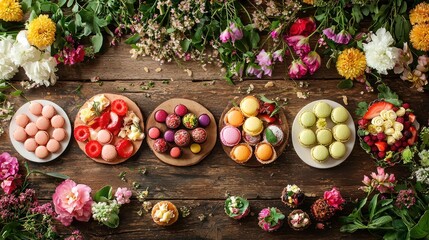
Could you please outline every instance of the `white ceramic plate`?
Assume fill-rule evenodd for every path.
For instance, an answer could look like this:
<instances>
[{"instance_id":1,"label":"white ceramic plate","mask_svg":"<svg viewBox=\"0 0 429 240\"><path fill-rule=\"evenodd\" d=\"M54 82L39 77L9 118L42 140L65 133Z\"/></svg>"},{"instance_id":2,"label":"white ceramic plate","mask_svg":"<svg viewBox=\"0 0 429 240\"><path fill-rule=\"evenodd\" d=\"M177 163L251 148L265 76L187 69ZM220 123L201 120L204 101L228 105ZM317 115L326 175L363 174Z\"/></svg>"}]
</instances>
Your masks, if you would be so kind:
<instances>
[{"instance_id":1,"label":"white ceramic plate","mask_svg":"<svg viewBox=\"0 0 429 240\"><path fill-rule=\"evenodd\" d=\"M346 153L344 157L340 159L334 159L330 156L324 163L320 163L312 159L311 154L311 148L304 147L299 143L298 138L299 134L304 128L300 125L299 120L300 115L305 111L312 111L315 104L321 101L328 103L332 108L334 108L342 105L336 102L329 100L324 99L320 100L314 101L308 104L301 109L296 116L293 122L292 129L292 140L293 146L296 152L303 162L313 167L321 169L325 169L334 167L340 164L345 161L352 151L355 143L356 135L355 126L352 117L348 111L349 119L344 123L349 127L351 132L351 136L349 140L345 143L346 147ZM325 120L327 120L327 126L330 130L335 125L329 117ZM312 130L316 130L315 125L312 129Z\"/></svg>"},{"instance_id":2,"label":"white ceramic plate","mask_svg":"<svg viewBox=\"0 0 429 240\"><path fill-rule=\"evenodd\" d=\"M43 163L51 161L59 157L64 151L67 147L70 141L71 135L71 126L70 121L67 115L63 109L59 106L51 101L43 100L32 100L35 102L40 102L43 106L48 105L52 105L55 109L57 113L65 119L64 129L65 129L67 134L65 139L60 142L61 148L57 153L50 153L47 158L43 159L36 157L35 153L25 150L23 143L16 141L13 137L13 133L18 126L15 121L16 116L23 114L27 115L31 121L35 122L38 117L33 115L29 111L29 106L31 101L26 103L17 110L12 119L10 123L9 132L10 139L16 151L23 157L33 162ZM53 129L52 127L47 131L51 136Z\"/></svg>"}]
</instances>

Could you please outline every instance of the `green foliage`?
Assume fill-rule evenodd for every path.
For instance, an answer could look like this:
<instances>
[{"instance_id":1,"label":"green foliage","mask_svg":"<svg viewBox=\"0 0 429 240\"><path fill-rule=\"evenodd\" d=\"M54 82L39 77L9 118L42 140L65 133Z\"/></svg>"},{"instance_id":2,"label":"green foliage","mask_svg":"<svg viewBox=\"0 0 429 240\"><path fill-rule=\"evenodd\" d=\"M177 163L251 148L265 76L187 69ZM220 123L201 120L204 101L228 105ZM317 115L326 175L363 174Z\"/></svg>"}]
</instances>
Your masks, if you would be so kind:
<instances>
[{"instance_id":1,"label":"green foliage","mask_svg":"<svg viewBox=\"0 0 429 240\"><path fill-rule=\"evenodd\" d=\"M93 198L94 201L99 202L106 202L112 199L113 195L112 191L112 187L108 185L101 188L101 189L97 191Z\"/></svg>"},{"instance_id":2,"label":"green foliage","mask_svg":"<svg viewBox=\"0 0 429 240\"><path fill-rule=\"evenodd\" d=\"M368 105L369 107L368 103L364 102L359 102L358 105L358 107L355 112L357 116L362 117L363 117L366 112L368 111Z\"/></svg>"},{"instance_id":3,"label":"green foliage","mask_svg":"<svg viewBox=\"0 0 429 240\"><path fill-rule=\"evenodd\" d=\"M383 99L387 102L391 103L396 106L401 106L402 104L402 100L400 100L397 94L390 89L387 85L381 84L379 85L378 85L377 89L379 92L378 97L379 99Z\"/></svg>"}]
</instances>

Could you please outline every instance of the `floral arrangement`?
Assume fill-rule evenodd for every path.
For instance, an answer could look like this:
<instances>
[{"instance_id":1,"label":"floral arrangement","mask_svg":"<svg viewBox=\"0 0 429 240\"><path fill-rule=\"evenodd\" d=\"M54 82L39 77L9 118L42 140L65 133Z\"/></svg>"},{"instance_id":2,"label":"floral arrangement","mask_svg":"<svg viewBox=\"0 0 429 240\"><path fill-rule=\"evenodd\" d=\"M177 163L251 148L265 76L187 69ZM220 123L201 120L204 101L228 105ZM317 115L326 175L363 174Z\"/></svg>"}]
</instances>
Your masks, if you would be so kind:
<instances>
[{"instance_id":1,"label":"floral arrangement","mask_svg":"<svg viewBox=\"0 0 429 240\"><path fill-rule=\"evenodd\" d=\"M323 198L318 199L310 206L310 210L311 214L315 220L320 222L324 222L328 220L334 216L336 212L341 210L343 209L343 205L345 201L342 197L340 192L338 188L334 187L329 191L325 191L323 197Z\"/></svg>"}]
</instances>

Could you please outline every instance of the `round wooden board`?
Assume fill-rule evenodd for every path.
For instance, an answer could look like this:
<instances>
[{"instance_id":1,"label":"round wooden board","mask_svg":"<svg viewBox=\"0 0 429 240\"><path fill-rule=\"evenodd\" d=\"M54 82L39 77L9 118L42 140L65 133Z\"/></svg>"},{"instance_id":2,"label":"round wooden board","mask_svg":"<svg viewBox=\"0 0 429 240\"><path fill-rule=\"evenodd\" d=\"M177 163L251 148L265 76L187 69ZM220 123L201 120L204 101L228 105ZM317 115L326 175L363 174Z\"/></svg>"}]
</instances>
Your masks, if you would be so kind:
<instances>
[{"instance_id":1,"label":"round wooden board","mask_svg":"<svg viewBox=\"0 0 429 240\"><path fill-rule=\"evenodd\" d=\"M184 104L188 108L188 112L196 114L198 116L205 113L209 116L211 121L209 127L208 125L205 129L207 133L207 140L201 144L201 152L197 154L192 153L188 147L182 147L182 156L176 159L171 157L168 152L164 153L159 153L153 150L153 146L154 140L147 136L147 142L149 146L154 153L162 162L175 166L189 166L194 165L198 163L202 160L211 152L214 147L216 142L217 136L216 122L211 112L200 104L192 100L186 99L176 98L167 100L154 109L148 118L146 124L146 134L149 128L154 127L158 127L161 131L163 133L168 129L165 124L156 122L154 116L155 112L158 110L163 109L169 113L169 114L174 113L174 109L176 105L180 104ZM188 130L189 133L192 130ZM171 144L168 145L172 146Z\"/></svg>"},{"instance_id":2,"label":"round wooden board","mask_svg":"<svg viewBox=\"0 0 429 240\"><path fill-rule=\"evenodd\" d=\"M113 94L105 93L101 93L92 97L88 100L85 103L79 110L74 123L74 128L81 125L86 125L80 119L80 111L84 108L86 108L89 102L92 101L95 96L99 95L104 94L106 98L108 98L111 102L117 99L122 99L127 103L128 109L134 112L140 119L140 125L141 129L144 129L144 120L141 112L139 108L135 102L124 96ZM120 158L120 157L115 160L111 161L104 161L101 157L97 158L89 158L99 163L108 164L112 165L121 163L127 160L129 158ZM132 141L134 148L132 155L129 157L131 157L138 151L142 144L143 140L139 140L137 141ZM85 150L86 142L75 141L78 143L80 149L88 156ZM115 145L121 138L114 137L112 144Z\"/></svg>"},{"instance_id":3,"label":"round wooden board","mask_svg":"<svg viewBox=\"0 0 429 240\"><path fill-rule=\"evenodd\" d=\"M280 126L284 133L284 139L282 143L278 146L275 147L274 146L278 159L285 149L288 143L290 131L286 116L283 109L282 107L278 113L280 119L273 123ZM262 167L268 164L263 164L259 162L256 158L254 154L247 162L242 164L238 163L238 164L250 167ZM224 118L226 113L234 106L231 100L223 112L219 120L219 133L226 124L224 122ZM232 147L229 147L222 144L223 149L229 157ZM240 102L242 99L235 99L234 102ZM264 121L264 130L268 125ZM239 127L239 130L242 131L242 127ZM244 139L240 142L244 143ZM251 147L255 150L254 146ZM264 131L260 133L263 134ZM235 162L232 158L231 160Z\"/></svg>"}]
</instances>

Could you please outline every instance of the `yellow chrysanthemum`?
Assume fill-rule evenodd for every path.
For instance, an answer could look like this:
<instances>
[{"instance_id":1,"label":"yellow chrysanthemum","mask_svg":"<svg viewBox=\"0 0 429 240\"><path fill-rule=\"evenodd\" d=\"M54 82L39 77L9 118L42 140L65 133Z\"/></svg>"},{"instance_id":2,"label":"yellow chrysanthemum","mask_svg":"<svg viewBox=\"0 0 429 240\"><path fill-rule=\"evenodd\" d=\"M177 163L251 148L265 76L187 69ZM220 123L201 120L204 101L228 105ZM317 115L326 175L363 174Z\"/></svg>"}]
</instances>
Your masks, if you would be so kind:
<instances>
[{"instance_id":1,"label":"yellow chrysanthemum","mask_svg":"<svg viewBox=\"0 0 429 240\"><path fill-rule=\"evenodd\" d=\"M363 75L365 71L366 67L366 61L365 56L362 52L357 49L353 48L351 48L343 51L342 52L338 57L336 66L339 74L347 79L355 79Z\"/></svg>"},{"instance_id":2,"label":"yellow chrysanthemum","mask_svg":"<svg viewBox=\"0 0 429 240\"><path fill-rule=\"evenodd\" d=\"M410 11L410 16L409 14L410 21L412 25L418 24L427 23L429 22L429 3L421 2L423 3L418 4L415 8Z\"/></svg>"},{"instance_id":3,"label":"yellow chrysanthemum","mask_svg":"<svg viewBox=\"0 0 429 240\"><path fill-rule=\"evenodd\" d=\"M45 48L51 45L55 40L56 25L55 24L47 15L40 15L39 17L31 21L28 26L28 30L27 37L30 44L35 46L41 49Z\"/></svg>"},{"instance_id":4,"label":"yellow chrysanthemum","mask_svg":"<svg viewBox=\"0 0 429 240\"><path fill-rule=\"evenodd\" d=\"M302 0L302 2L310 5L314 5L315 0Z\"/></svg>"},{"instance_id":5,"label":"yellow chrysanthemum","mask_svg":"<svg viewBox=\"0 0 429 240\"><path fill-rule=\"evenodd\" d=\"M415 49L425 51L429 51L429 24L420 24L413 26L413 27L410 33L410 40L412 44Z\"/></svg>"},{"instance_id":6,"label":"yellow chrysanthemum","mask_svg":"<svg viewBox=\"0 0 429 240\"><path fill-rule=\"evenodd\" d=\"M23 12L21 8L21 6L18 1L14 0L0 0L0 19L5 21L8 22L17 22L22 20L23 16Z\"/></svg>"}]
</instances>

